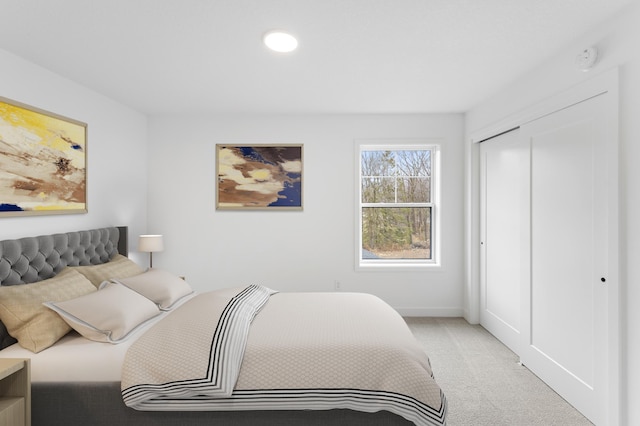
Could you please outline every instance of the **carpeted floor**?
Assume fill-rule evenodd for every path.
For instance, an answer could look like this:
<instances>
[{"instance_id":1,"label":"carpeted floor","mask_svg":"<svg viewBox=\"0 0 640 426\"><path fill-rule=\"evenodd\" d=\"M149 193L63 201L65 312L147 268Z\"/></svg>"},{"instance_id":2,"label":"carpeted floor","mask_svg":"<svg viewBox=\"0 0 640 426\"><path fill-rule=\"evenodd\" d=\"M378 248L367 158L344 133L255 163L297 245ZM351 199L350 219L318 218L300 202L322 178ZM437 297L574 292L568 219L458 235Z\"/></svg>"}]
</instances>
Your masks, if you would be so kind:
<instances>
[{"instance_id":1,"label":"carpeted floor","mask_svg":"<svg viewBox=\"0 0 640 426\"><path fill-rule=\"evenodd\" d=\"M444 391L449 403L449 426L503 426L553 425L564 426L593 425L589 421L526 368L518 364L518 357L482 327L468 324L463 318L410 318L405 320L429 356L436 379Z\"/></svg>"}]
</instances>

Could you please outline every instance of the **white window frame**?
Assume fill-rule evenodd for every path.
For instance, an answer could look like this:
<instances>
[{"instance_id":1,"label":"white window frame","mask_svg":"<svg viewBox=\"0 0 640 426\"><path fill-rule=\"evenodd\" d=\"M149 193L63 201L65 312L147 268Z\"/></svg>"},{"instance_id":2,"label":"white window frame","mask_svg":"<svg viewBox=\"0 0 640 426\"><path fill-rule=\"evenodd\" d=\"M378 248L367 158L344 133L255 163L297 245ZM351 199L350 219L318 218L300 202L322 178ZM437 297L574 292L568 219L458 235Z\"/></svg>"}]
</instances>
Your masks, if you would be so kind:
<instances>
[{"instance_id":1,"label":"white window frame","mask_svg":"<svg viewBox=\"0 0 640 426\"><path fill-rule=\"evenodd\" d=\"M441 269L440 255L441 251L440 236L440 205L440 159L441 141L429 139L366 139L355 141L355 180L356 186L355 231L355 260L356 270L365 271L381 270L388 271L406 270L411 271L423 269ZM423 150L428 149L432 151L431 189L431 202L424 205L431 208L431 259L362 259L362 209L368 204L362 203L361 160L361 152L368 150ZM406 207L406 204L394 204L393 207Z\"/></svg>"}]
</instances>

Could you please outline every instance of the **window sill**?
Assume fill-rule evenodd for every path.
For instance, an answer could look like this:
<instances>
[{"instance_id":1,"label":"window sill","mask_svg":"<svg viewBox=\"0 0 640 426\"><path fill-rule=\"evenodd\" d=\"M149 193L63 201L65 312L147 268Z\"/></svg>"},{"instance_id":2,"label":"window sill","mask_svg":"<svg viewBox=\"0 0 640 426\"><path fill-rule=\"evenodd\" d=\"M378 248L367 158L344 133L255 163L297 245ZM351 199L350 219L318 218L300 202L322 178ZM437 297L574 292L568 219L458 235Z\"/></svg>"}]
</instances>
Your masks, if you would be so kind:
<instances>
[{"instance_id":1,"label":"window sill","mask_svg":"<svg viewBox=\"0 0 640 426\"><path fill-rule=\"evenodd\" d=\"M384 262L375 261L371 262L363 261L359 261L356 266L356 271L365 271L369 272L376 271L387 272L406 271L410 272L429 271L438 271L442 269L442 265L437 262L424 263L424 262Z\"/></svg>"}]
</instances>

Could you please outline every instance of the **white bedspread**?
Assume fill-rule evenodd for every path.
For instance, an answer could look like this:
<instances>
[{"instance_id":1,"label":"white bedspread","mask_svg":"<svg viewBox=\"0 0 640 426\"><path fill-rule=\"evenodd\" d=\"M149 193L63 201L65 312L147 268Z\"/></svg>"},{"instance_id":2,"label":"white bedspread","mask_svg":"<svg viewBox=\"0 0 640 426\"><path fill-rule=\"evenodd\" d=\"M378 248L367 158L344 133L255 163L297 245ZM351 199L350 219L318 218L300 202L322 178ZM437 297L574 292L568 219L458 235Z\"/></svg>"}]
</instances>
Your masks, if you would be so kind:
<instances>
[{"instance_id":1,"label":"white bedspread","mask_svg":"<svg viewBox=\"0 0 640 426\"><path fill-rule=\"evenodd\" d=\"M442 426L446 424L446 398L433 378L429 361L402 319L390 306L371 295L351 293L278 293L259 303L254 303L254 293L265 294L265 288L251 286L244 289L230 289L202 294L186 303L170 317L153 327L131 347L125 359L121 386L125 404L132 408L151 411L246 410L319 410L341 408L370 412L386 410L404 417L419 426Z\"/></svg>"}]
</instances>

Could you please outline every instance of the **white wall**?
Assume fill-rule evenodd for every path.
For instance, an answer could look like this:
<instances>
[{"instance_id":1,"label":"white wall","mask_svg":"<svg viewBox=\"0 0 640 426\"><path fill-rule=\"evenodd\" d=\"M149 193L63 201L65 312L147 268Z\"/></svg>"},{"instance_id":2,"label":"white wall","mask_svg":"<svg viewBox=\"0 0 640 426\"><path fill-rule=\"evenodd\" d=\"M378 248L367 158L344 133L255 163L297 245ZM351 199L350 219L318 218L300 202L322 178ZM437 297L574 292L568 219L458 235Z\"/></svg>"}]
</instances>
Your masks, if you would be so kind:
<instances>
[{"instance_id":1,"label":"white wall","mask_svg":"<svg viewBox=\"0 0 640 426\"><path fill-rule=\"evenodd\" d=\"M622 424L635 425L640 424L640 405L634 402L640 401L640 365L635 361L640 359L640 297L640 263L634 260L640 258L640 225L636 218L640 217L640 168L637 164L640 160L640 79L640 50L637 45L640 35L640 6L632 5L615 19L577 39L575 43L540 67L532 71L507 89L468 112L466 119L466 130L468 136L476 132L570 87L614 67L620 67L620 186L621 268L620 272L622 341L622 366L623 396ZM596 45L600 53L600 62L588 73L577 71L573 64L574 57L583 49L591 45ZM474 276L477 270L472 250L470 250L467 281L465 287L465 300L469 301L466 313L473 319L476 308L473 304L475 288ZM472 173L473 161L467 144L467 207L471 206L478 201L472 198L470 188L475 184ZM466 220L469 231L467 235L467 248L474 247L475 218L468 216Z\"/></svg>"},{"instance_id":2,"label":"white wall","mask_svg":"<svg viewBox=\"0 0 640 426\"><path fill-rule=\"evenodd\" d=\"M147 121L145 116L81 86L0 49L0 96L84 122L88 124L88 136L87 145L88 161L87 168L88 214L18 217L0 217L0 239L4 239L110 226L130 225L130 236L145 232L146 219L147 163ZM130 237L130 246L134 243Z\"/></svg>"},{"instance_id":3,"label":"white wall","mask_svg":"<svg viewBox=\"0 0 640 426\"><path fill-rule=\"evenodd\" d=\"M154 265L185 276L190 284L199 290L258 283L283 291L333 291L335 279L341 282L343 291L370 292L381 297L393 306L410 314L461 315L463 264L463 123L461 115L386 115L292 116L231 117L216 116L197 118L156 117L150 120L149 231L165 235L165 251L154 255ZM441 137L447 141L442 150L442 226L443 270L438 272L356 272L354 268L355 212L354 139L381 138L426 138ZM304 143L304 210L300 212L215 211L215 143Z\"/></svg>"}]
</instances>

